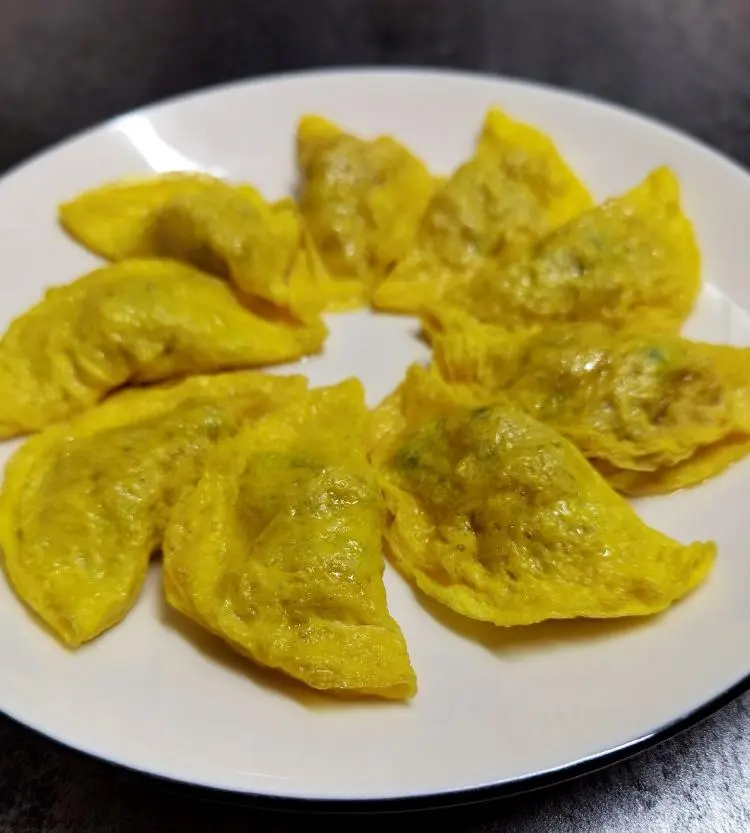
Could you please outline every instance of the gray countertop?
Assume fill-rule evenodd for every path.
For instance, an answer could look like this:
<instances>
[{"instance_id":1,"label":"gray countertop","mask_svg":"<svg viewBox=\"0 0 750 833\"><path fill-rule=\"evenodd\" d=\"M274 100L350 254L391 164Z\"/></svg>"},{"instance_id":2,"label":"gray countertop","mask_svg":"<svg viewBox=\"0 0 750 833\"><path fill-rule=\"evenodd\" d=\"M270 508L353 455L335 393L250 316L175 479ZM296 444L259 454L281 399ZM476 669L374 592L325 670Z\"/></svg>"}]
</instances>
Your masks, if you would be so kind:
<instances>
[{"instance_id":1,"label":"gray countertop","mask_svg":"<svg viewBox=\"0 0 750 833\"><path fill-rule=\"evenodd\" d=\"M0 0L0 171L67 134L128 109L188 89L248 75L317 66L353 64L420 64L479 69L541 80L599 95L658 117L692 133L744 163L750 163L750 2L746 0L335 0L249 0L216 4L195 0ZM572 833L750 832L750 695L746 695L680 736L608 770L526 796L474 807L428 813L423 819L428 825L441 818L454 830ZM129 831L288 831L310 826L311 818L208 803L189 791L171 792L156 782L71 753L0 716L0 833L125 833ZM415 817L369 817L356 820L358 827L414 826ZM329 829L349 827L352 819L328 819Z\"/></svg>"}]
</instances>

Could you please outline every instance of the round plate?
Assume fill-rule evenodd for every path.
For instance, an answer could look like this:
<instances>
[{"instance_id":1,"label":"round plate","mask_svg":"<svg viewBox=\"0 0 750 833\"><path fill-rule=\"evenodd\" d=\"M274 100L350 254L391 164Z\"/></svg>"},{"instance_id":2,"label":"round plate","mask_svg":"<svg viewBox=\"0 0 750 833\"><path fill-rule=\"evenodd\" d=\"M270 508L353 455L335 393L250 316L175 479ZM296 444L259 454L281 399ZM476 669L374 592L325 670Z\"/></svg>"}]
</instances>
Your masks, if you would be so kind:
<instances>
[{"instance_id":1,"label":"round plate","mask_svg":"<svg viewBox=\"0 0 750 833\"><path fill-rule=\"evenodd\" d=\"M663 615L634 622L569 622L505 630L461 620L417 597L392 569L386 575L391 610L405 633L421 690L412 704L341 702L301 691L270 672L259 671L164 607L156 563L141 599L123 623L76 653L65 651L39 626L0 580L0 711L72 747L131 768L182 782L265 798L365 802L452 802L534 786L593 768L675 730L744 686L750 673L749 539L750 459L705 485L672 496L638 502L646 521L683 541L712 538L719 544L719 560L706 586ZM494 103L549 132L598 199L622 191L660 164L672 165L683 182L685 208L697 226L704 262L704 290L687 333L710 340L750 345L750 233L750 179L742 170L694 141L636 115L596 101L526 83L444 72L350 71L306 74L224 86L127 115L54 148L0 181L1 325L38 299L46 286L71 280L98 263L57 229L55 204L88 188L124 175L149 171L203 170L254 183L272 198L289 192L295 180L293 138L296 119L304 112L318 112L362 134L391 133L409 144L435 171L447 172L468 155L486 108ZM331 336L324 355L301 366L316 385L357 375L364 381L372 405L398 383L407 364L427 354L414 336L415 320L359 312L330 318ZM14 444L2 448L3 463Z\"/></svg>"}]
</instances>

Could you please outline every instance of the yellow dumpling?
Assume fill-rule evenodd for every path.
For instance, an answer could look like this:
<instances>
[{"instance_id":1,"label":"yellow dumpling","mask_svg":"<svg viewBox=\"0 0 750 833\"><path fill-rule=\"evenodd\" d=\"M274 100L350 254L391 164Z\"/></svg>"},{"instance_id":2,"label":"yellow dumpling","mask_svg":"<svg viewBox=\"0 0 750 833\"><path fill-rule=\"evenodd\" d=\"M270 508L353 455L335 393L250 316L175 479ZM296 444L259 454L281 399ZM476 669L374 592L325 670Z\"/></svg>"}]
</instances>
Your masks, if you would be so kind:
<instances>
[{"instance_id":1,"label":"yellow dumpling","mask_svg":"<svg viewBox=\"0 0 750 833\"><path fill-rule=\"evenodd\" d=\"M331 123L317 116L306 116L300 120L297 138L297 150L301 181L300 207L313 240L328 270L341 287L341 305L357 306L369 301L374 286L412 247L420 220L434 189L434 181L423 163L390 136L367 140L347 134Z\"/></svg>"},{"instance_id":2,"label":"yellow dumpling","mask_svg":"<svg viewBox=\"0 0 750 833\"><path fill-rule=\"evenodd\" d=\"M329 303L335 303L337 287L327 275L309 240L297 207L290 198L271 205L251 186L233 186L207 175L167 174L141 180L125 180L85 193L60 208L61 221L71 234L95 251L116 260L132 257L171 257L230 280L244 299L266 301L302 320L314 317Z\"/></svg>"},{"instance_id":3,"label":"yellow dumpling","mask_svg":"<svg viewBox=\"0 0 750 833\"><path fill-rule=\"evenodd\" d=\"M412 696L417 688L402 633L388 611L382 578L383 562L381 538L382 498L364 452L365 398L360 384L353 380L311 392L305 402L261 420L217 447L195 489L187 492L174 511L164 544L164 578L167 601L256 662L282 671L315 688L341 694L370 695L400 699Z\"/></svg>"},{"instance_id":4,"label":"yellow dumpling","mask_svg":"<svg viewBox=\"0 0 750 833\"><path fill-rule=\"evenodd\" d=\"M269 204L256 192L221 186L204 192L188 194L170 200L154 218L161 254L192 264L208 272L229 278L242 297L263 299L301 319L315 318L326 304L327 277L317 258L308 246L300 214L291 199L275 205Z\"/></svg>"},{"instance_id":5,"label":"yellow dumpling","mask_svg":"<svg viewBox=\"0 0 750 833\"><path fill-rule=\"evenodd\" d=\"M289 361L319 350L327 333L321 322L307 324L266 320L240 305L231 289L222 281L170 260L127 260L95 271L70 284L49 289L42 301L13 321L0 342L0 385L5 393L0 404L0 438L41 429L96 404L110 392L123 385L153 382L186 375L265 365Z\"/></svg>"},{"instance_id":6,"label":"yellow dumpling","mask_svg":"<svg viewBox=\"0 0 750 833\"><path fill-rule=\"evenodd\" d=\"M476 324L435 337L435 358L445 379L471 387L476 394L490 401L502 395L537 419L549 424L575 443L616 488L634 494L668 491L705 480L750 451L750 349L694 342L672 334L651 334L614 330L595 323L573 327L555 325L538 331L509 333L487 325Z\"/></svg>"},{"instance_id":7,"label":"yellow dumpling","mask_svg":"<svg viewBox=\"0 0 750 833\"><path fill-rule=\"evenodd\" d=\"M87 191L59 206L59 219L62 226L72 237L94 253L111 260L154 257L159 254L159 245L154 233L153 217L169 200L190 194L201 193L215 186L220 180L207 174L175 172L160 175L124 178Z\"/></svg>"},{"instance_id":8,"label":"yellow dumpling","mask_svg":"<svg viewBox=\"0 0 750 833\"><path fill-rule=\"evenodd\" d=\"M210 377L195 377L175 385L122 392L92 411L29 439L8 463L0 506L0 537L7 576L18 594L64 643L73 647L93 638L122 619L139 595L152 553L159 548L170 511L181 490L197 480L204 453L216 440L233 435L243 423L304 395L306 383L303 377L273 377L247 371Z\"/></svg>"},{"instance_id":9,"label":"yellow dumpling","mask_svg":"<svg viewBox=\"0 0 750 833\"><path fill-rule=\"evenodd\" d=\"M389 512L385 533L397 565L421 590L461 614L503 626L529 624L547 619L620 617L657 613L704 581L715 559L715 545L706 542L683 546L644 524L624 499L614 492L568 440L520 410L507 405L469 406L470 398L455 394L434 375L414 365L398 391L373 416L373 460L379 472Z\"/></svg>"},{"instance_id":10,"label":"yellow dumpling","mask_svg":"<svg viewBox=\"0 0 750 833\"><path fill-rule=\"evenodd\" d=\"M437 326L450 327L455 319L471 318L512 328L559 322L600 321L614 327L631 326L654 331L675 331L690 313L699 288L699 255L692 227L680 207L678 183L672 171L659 167L635 188L574 218L515 258L497 260L479 270L466 284L447 291L430 309Z\"/></svg>"},{"instance_id":11,"label":"yellow dumpling","mask_svg":"<svg viewBox=\"0 0 750 833\"><path fill-rule=\"evenodd\" d=\"M550 138L533 127L513 120L496 107L488 111L474 156L458 168L448 180L440 186L429 204L420 226L416 246L395 268L376 290L373 301L377 308L399 312L417 312L426 304L434 301L448 288L463 281L486 262L539 240L555 228L591 206L591 196L562 158Z\"/></svg>"},{"instance_id":12,"label":"yellow dumpling","mask_svg":"<svg viewBox=\"0 0 750 833\"><path fill-rule=\"evenodd\" d=\"M552 139L540 130L528 124L513 119L496 106L488 110L476 152L502 160L502 165L510 179L524 183L534 194L538 202L544 208L549 226L556 227L574 217L592 205L592 198L587 189L561 156Z\"/></svg>"}]
</instances>

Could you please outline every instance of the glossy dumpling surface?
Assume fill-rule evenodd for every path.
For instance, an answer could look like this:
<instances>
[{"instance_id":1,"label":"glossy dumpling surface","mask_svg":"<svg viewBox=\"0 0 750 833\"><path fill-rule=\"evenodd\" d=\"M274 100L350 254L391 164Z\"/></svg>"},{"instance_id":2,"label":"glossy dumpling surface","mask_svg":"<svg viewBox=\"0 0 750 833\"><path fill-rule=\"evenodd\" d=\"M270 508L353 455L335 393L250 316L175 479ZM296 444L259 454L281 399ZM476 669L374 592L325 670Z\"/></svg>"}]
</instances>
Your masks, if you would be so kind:
<instances>
[{"instance_id":1,"label":"glossy dumpling surface","mask_svg":"<svg viewBox=\"0 0 750 833\"><path fill-rule=\"evenodd\" d=\"M137 598L153 552L159 548L170 511L181 490L197 479L207 449L221 438L233 435L243 423L303 395L306 386L303 377L279 378L248 372L210 377L196 377L175 385L125 392L72 421L46 430L26 442L14 455L7 468L0 507L0 540L4 553L4 567L15 590L61 640L73 648L93 638L122 619Z\"/></svg>"},{"instance_id":2,"label":"glossy dumpling surface","mask_svg":"<svg viewBox=\"0 0 750 833\"><path fill-rule=\"evenodd\" d=\"M158 381L193 374L274 364L292 360L320 349L327 331L321 322L299 323L262 318L241 305L225 282L170 260L126 260L103 268L72 283L50 289L42 301L13 321L0 342L0 385L7 392L0 403L0 438L34 431L83 411L123 385Z\"/></svg>"},{"instance_id":3,"label":"glossy dumpling surface","mask_svg":"<svg viewBox=\"0 0 750 833\"><path fill-rule=\"evenodd\" d=\"M380 308L400 312L418 312L427 302L434 302L445 290L462 281L487 262L537 241L558 226L591 206L592 200L586 189L564 161L549 137L530 126L514 120L497 108L488 111L473 157L456 170L437 190L424 213L415 247L376 289L373 302Z\"/></svg>"},{"instance_id":4,"label":"glossy dumpling surface","mask_svg":"<svg viewBox=\"0 0 750 833\"><path fill-rule=\"evenodd\" d=\"M336 303L336 286L328 278L319 258L314 251L294 201L289 199L270 204L256 189L248 185L233 185L208 175L164 174L137 180L122 180L83 194L60 207L61 223L72 235L93 250L114 260L138 257L169 257L230 280L244 299L265 301L301 320L313 318L327 305Z\"/></svg>"},{"instance_id":5,"label":"glossy dumpling surface","mask_svg":"<svg viewBox=\"0 0 750 833\"><path fill-rule=\"evenodd\" d=\"M699 585L710 571L716 548L711 542L682 545L644 524L625 500L612 490L569 441L515 407L501 404L477 408L451 393L444 384L415 366L401 387L374 416L373 460L380 473L390 513L385 532L397 565L426 593L461 614L505 626L528 624L548 619L585 617L604 618L657 613Z\"/></svg>"},{"instance_id":6,"label":"glossy dumpling surface","mask_svg":"<svg viewBox=\"0 0 750 833\"><path fill-rule=\"evenodd\" d=\"M509 333L490 326L476 324L438 336L435 341L436 360L446 380L470 387L489 402L499 394L570 438L616 487L634 494L668 491L706 479L750 451L750 348L694 342L673 334L630 332L592 323L575 327L553 326L532 333Z\"/></svg>"},{"instance_id":7,"label":"glossy dumpling surface","mask_svg":"<svg viewBox=\"0 0 750 833\"><path fill-rule=\"evenodd\" d=\"M341 693L401 699L415 694L415 681L402 634L389 613L382 579L383 561L381 535L382 501L373 473L365 458L363 440L365 412L363 392L357 381L313 391L304 403L259 421L216 449L197 485L177 506L164 543L164 576L168 601L256 662L280 670L317 689Z\"/></svg>"},{"instance_id":8,"label":"glossy dumpling surface","mask_svg":"<svg viewBox=\"0 0 750 833\"><path fill-rule=\"evenodd\" d=\"M363 139L344 132L335 125L317 116L306 116L300 120L297 137L298 162L301 178L300 206L313 240L328 270L341 285L342 304L347 295L349 306L355 306L368 301L376 284L412 247L420 220L436 184L423 163L401 144L389 137Z\"/></svg>"},{"instance_id":9,"label":"glossy dumpling surface","mask_svg":"<svg viewBox=\"0 0 750 833\"><path fill-rule=\"evenodd\" d=\"M433 315L446 328L454 318L468 317L514 329L541 324L599 321L614 327L632 326L648 331L675 331L690 313L699 289L699 254L691 224L681 209L678 183L672 171L660 167L633 189L573 218L519 255L487 264L465 284L446 291L433 306Z\"/></svg>"},{"instance_id":10,"label":"glossy dumpling surface","mask_svg":"<svg viewBox=\"0 0 750 833\"><path fill-rule=\"evenodd\" d=\"M160 254L160 245L155 232L154 218L164 205L173 199L203 193L221 183L218 179L206 174L176 172L161 175L124 178L86 191L59 205L59 219L62 226L73 238L93 252L111 260L154 257Z\"/></svg>"}]
</instances>

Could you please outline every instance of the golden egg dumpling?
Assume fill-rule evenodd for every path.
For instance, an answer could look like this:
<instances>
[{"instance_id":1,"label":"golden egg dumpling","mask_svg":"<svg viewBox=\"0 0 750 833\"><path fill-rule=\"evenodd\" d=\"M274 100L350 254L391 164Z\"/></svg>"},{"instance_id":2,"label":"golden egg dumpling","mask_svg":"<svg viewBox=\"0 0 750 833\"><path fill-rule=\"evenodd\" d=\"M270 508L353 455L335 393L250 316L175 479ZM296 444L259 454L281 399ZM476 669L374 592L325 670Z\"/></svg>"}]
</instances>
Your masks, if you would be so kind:
<instances>
[{"instance_id":1,"label":"golden egg dumpling","mask_svg":"<svg viewBox=\"0 0 750 833\"><path fill-rule=\"evenodd\" d=\"M384 585L381 532L382 498L364 452L365 395L359 382L354 380L310 392L306 399L250 425L233 438L217 446L195 488L187 491L176 507L166 534L164 549L164 579L167 601L255 662L279 670L316 689L343 695L370 695L400 700L414 695L417 686L402 633L388 611Z\"/></svg>"},{"instance_id":2,"label":"golden egg dumpling","mask_svg":"<svg viewBox=\"0 0 750 833\"><path fill-rule=\"evenodd\" d=\"M271 204L254 188L248 185L233 185L209 175L172 173L117 181L85 193L59 207L61 223L71 235L89 248L113 260L147 257L169 257L230 280L246 303L263 302L300 320L315 318L326 305L335 305L337 288L329 279L307 233L296 204L289 198Z\"/></svg>"},{"instance_id":3,"label":"golden egg dumpling","mask_svg":"<svg viewBox=\"0 0 750 833\"><path fill-rule=\"evenodd\" d=\"M580 214L518 254L490 262L474 273L468 282L448 289L428 308L436 327L449 328L455 321L469 318L513 329L557 323L600 322L616 328L627 327L656 332L676 331L690 313L699 289L700 256L691 223L680 207L679 183L671 169L658 168L633 189Z\"/></svg>"},{"instance_id":4,"label":"golden egg dumpling","mask_svg":"<svg viewBox=\"0 0 750 833\"><path fill-rule=\"evenodd\" d=\"M0 403L0 438L36 431L86 410L123 385L157 382L187 375L269 365L293 360L319 350L328 332L322 322L297 322L266 319L239 304L232 290L224 282L183 264L164 259L134 259L105 266L69 284L49 289L41 302L14 320L0 341L0 386L6 392Z\"/></svg>"},{"instance_id":5,"label":"golden egg dumpling","mask_svg":"<svg viewBox=\"0 0 750 833\"><path fill-rule=\"evenodd\" d=\"M695 342L670 333L645 333L615 330L596 323L571 327L558 325L535 331L510 333L488 325L473 324L435 337L435 359L446 381L470 387L478 397L491 401L502 396L571 439L616 488L635 495L669 491L703 481L750 452L750 348Z\"/></svg>"},{"instance_id":6,"label":"golden egg dumpling","mask_svg":"<svg viewBox=\"0 0 750 833\"><path fill-rule=\"evenodd\" d=\"M328 271L340 286L341 305L358 306L368 302L375 286L412 247L420 220L435 187L435 181L423 163L405 147L389 136L365 139L346 133L332 123L318 116L309 115L299 121L297 137L297 157L301 180L300 207L313 241Z\"/></svg>"},{"instance_id":7,"label":"golden egg dumpling","mask_svg":"<svg viewBox=\"0 0 750 833\"><path fill-rule=\"evenodd\" d=\"M380 477L389 512L384 531L396 564L421 590L462 615L504 626L529 624L549 619L622 617L657 613L698 586L706 577L716 556L713 543L682 545L644 524L625 500L612 490L568 439L507 403L473 408L467 394L455 395L435 374L414 365L402 385L374 415L371 431L372 458Z\"/></svg>"},{"instance_id":8,"label":"golden egg dumpling","mask_svg":"<svg viewBox=\"0 0 750 833\"><path fill-rule=\"evenodd\" d=\"M591 206L592 200L587 190L560 155L551 138L529 125L514 120L498 108L491 108L487 113L474 155L440 185L425 211L415 246L377 288L373 299L376 307L391 311L416 313L429 302L433 302L446 290L459 284L486 262L522 248L540 239L558 226Z\"/></svg>"},{"instance_id":9,"label":"golden egg dumpling","mask_svg":"<svg viewBox=\"0 0 750 833\"><path fill-rule=\"evenodd\" d=\"M152 555L159 547L172 507L181 491L197 479L207 449L217 441L235 434L244 423L303 396L307 381L302 377L273 377L250 372L193 378L173 385L125 391L87 413L29 439L8 462L0 504L0 543L4 552L3 566L18 595L64 643L73 648L99 635L125 616L138 596Z\"/></svg>"}]
</instances>

